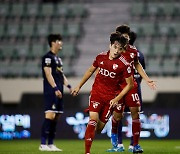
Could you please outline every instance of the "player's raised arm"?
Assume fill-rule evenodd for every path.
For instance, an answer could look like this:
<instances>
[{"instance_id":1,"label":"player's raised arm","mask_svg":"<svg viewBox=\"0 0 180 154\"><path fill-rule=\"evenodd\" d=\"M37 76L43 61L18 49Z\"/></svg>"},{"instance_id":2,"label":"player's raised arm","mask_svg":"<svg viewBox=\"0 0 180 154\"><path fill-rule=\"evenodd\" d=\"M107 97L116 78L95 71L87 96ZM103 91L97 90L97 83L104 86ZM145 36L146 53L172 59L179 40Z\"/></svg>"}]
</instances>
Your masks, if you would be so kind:
<instances>
[{"instance_id":1,"label":"player's raised arm","mask_svg":"<svg viewBox=\"0 0 180 154\"><path fill-rule=\"evenodd\" d=\"M135 67L138 72L141 76L146 82L151 89L155 90L156 88L156 86L155 81L151 80L146 73L143 68L139 61L136 61L134 64Z\"/></svg>"},{"instance_id":2,"label":"player's raised arm","mask_svg":"<svg viewBox=\"0 0 180 154\"><path fill-rule=\"evenodd\" d=\"M78 86L76 86L76 88L72 90L71 94L74 96L77 96L79 92L80 89L92 75L96 70L97 68L98 67L94 67L92 64L92 66L88 68L88 69L85 73L80 82Z\"/></svg>"}]
</instances>

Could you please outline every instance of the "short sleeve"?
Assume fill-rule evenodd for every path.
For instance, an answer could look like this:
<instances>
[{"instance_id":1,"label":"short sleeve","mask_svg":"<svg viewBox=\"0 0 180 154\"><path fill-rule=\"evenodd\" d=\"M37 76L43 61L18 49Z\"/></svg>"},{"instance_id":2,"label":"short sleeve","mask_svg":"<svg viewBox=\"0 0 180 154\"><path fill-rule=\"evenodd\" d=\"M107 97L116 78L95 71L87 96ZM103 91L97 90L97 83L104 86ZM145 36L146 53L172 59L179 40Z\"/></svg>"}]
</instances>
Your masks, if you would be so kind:
<instances>
[{"instance_id":1,"label":"short sleeve","mask_svg":"<svg viewBox=\"0 0 180 154\"><path fill-rule=\"evenodd\" d=\"M46 57L45 55L42 59L42 67L52 67L52 64L53 62L51 57L46 55Z\"/></svg>"},{"instance_id":2,"label":"short sleeve","mask_svg":"<svg viewBox=\"0 0 180 154\"><path fill-rule=\"evenodd\" d=\"M132 75L132 71L130 65L125 65L124 67L123 74L124 78L127 78L131 76Z\"/></svg>"},{"instance_id":3,"label":"short sleeve","mask_svg":"<svg viewBox=\"0 0 180 154\"><path fill-rule=\"evenodd\" d=\"M98 56L97 56L94 61L93 64L93 66L97 68L98 66Z\"/></svg>"}]
</instances>

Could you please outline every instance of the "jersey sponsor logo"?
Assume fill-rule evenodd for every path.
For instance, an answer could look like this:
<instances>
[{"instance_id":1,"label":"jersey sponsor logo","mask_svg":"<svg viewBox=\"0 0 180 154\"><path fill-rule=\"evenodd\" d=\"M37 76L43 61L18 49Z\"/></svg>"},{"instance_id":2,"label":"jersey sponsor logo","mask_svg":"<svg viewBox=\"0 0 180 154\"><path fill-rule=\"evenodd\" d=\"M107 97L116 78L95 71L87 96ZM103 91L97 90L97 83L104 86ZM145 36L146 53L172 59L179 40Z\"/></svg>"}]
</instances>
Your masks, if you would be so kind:
<instances>
[{"instance_id":1,"label":"jersey sponsor logo","mask_svg":"<svg viewBox=\"0 0 180 154\"><path fill-rule=\"evenodd\" d=\"M102 66L104 64L102 60L100 63Z\"/></svg>"},{"instance_id":2,"label":"jersey sponsor logo","mask_svg":"<svg viewBox=\"0 0 180 154\"><path fill-rule=\"evenodd\" d=\"M97 108L100 103L98 102L92 102L93 104L93 108Z\"/></svg>"},{"instance_id":3,"label":"jersey sponsor logo","mask_svg":"<svg viewBox=\"0 0 180 154\"><path fill-rule=\"evenodd\" d=\"M111 72L108 70L101 68L100 67L99 73L102 75L107 76L105 77L109 76L111 78L115 78L116 73L115 72Z\"/></svg>"},{"instance_id":4,"label":"jersey sponsor logo","mask_svg":"<svg viewBox=\"0 0 180 154\"><path fill-rule=\"evenodd\" d=\"M56 67L57 71L62 72L63 72L63 68L61 67Z\"/></svg>"},{"instance_id":5,"label":"jersey sponsor logo","mask_svg":"<svg viewBox=\"0 0 180 154\"><path fill-rule=\"evenodd\" d=\"M133 58L134 58L134 53L130 53L130 57Z\"/></svg>"},{"instance_id":6,"label":"jersey sponsor logo","mask_svg":"<svg viewBox=\"0 0 180 154\"><path fill-rule=\"evenodd\" d=\"M115 71L118 67L118 65L117 64L113 64L113 68Z\"/></svg>"},{"instance_id":7,"label":"jersey sponsor logo","mask_svg":"<svg viewBox=\"0 0 180 154\"><path fill-rule=\"evenodd\" d=\"M51 59L49 58L45 58L45 63L46 65L50 65L51 63Z\"/></svg>"}]
</instances>

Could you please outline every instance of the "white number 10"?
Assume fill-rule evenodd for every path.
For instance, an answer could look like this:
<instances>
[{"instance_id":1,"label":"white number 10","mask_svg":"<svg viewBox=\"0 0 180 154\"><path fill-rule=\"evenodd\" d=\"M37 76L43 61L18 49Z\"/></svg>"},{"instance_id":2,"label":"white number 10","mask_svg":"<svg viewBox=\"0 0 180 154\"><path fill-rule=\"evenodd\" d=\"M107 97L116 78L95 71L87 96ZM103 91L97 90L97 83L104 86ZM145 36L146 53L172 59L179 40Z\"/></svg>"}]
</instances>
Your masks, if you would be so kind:
<instances>
[{"instance_id":1,"label":"white number 10","mask_svg":"<svg viewBox=\"0 0 180 154\"><path fill-rule=\"evenodd\" d=\"M131 95L133 99L133 101L139 101L139 97L137 93Z\"/></svg>"}]
</instances>

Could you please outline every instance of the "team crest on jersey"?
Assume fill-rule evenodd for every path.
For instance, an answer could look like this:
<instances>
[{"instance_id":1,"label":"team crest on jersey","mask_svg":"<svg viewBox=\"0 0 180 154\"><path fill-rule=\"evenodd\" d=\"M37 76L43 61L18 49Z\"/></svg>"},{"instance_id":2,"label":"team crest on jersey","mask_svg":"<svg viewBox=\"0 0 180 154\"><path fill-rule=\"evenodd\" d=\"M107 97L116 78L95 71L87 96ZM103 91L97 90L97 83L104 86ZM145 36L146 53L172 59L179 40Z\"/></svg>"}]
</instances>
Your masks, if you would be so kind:
<instances>
[{"instance_id":1,"label":"team crest on jersey","mask_svg":"<svg viewBox=\"0 0 180 154\"><path fill-rule=\"evenodd\" d=\"M49 58L45 58L45 63L46 65L50 65L51 63L51 59Z\"/></svg>"},{"instance_id":2,"label":"team crest on jersey","mask_svg":"<svg viewBox=\"0 0 180 154\"><path fill-rule=\"evenodd\" d=\"M101 61L100 64L103 65L103 61Z\"/></svg>"},{"instance_id":3,"label":"team crest on jersey","mask_svg":"<svg viewBox=\"0 0 180 154\"><path fill-rule=\"evenodd\" d=\"M129 66L127 69L128 74L129 73L131 73L131 68Z\"/></svg>"},{"instance_id":4,"label":"team crest on jersey","mask_svg":"<svg viewBox=\"0 0 180 154\"><path fill-rule=\"evenodd\" d=\"M118 67L118 65L117 64L113 64L113 68L115 71Z\"/></svg>"},{"instance_id":5,"label":"team crest on jersey","mask_svg":"<svg viewBox=\"0 0 180 154\"><path fill-rule=\"evenodd\" d=\"M130 57L133 58L134 58L134 53L130 53Z\"/></svg>"},{"instance_id":6,"label":"team crest on jersey","mask_svg":"<svg viewBox=\"0 0 180 154\"><path fill-rule=\"evenodd\" d=\"M54 103L52 106L52 109L56 109L56 107Z\"/></svg>"},{"instance_id":7,"label":"team crest on jersey","mask_svg":"<svg viewBox=\"0 0 180 154\"><path fill-rule=\"evenodd\" d=\"M93 104L93 108L97 108L100 103L96 102L92 102Z\"/></svg>"}]
</instances>

